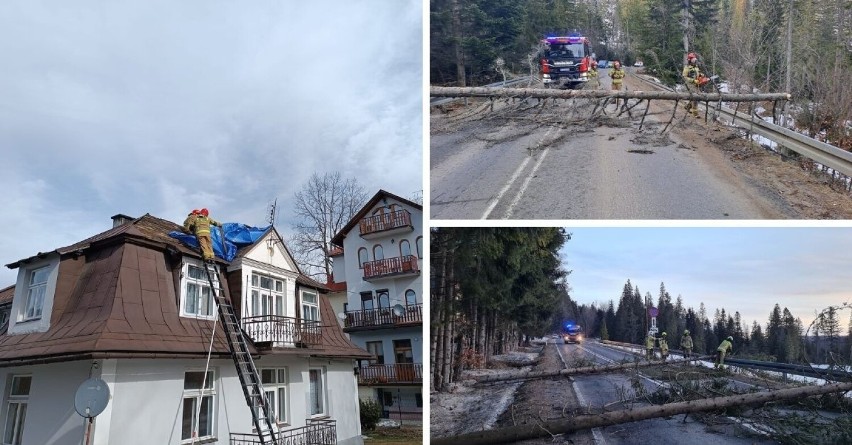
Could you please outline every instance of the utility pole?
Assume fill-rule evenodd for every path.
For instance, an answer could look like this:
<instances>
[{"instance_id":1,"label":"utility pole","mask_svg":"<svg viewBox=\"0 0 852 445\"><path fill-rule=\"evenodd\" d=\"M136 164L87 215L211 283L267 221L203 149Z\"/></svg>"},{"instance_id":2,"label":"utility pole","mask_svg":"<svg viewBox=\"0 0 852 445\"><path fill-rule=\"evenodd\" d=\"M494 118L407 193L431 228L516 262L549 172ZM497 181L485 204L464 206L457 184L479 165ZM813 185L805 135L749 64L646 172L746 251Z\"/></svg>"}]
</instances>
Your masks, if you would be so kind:
<instances>
[{"instance_id":1,"label":"utility pole","mask_svg":"<svg viewBox=\"0 0 852 445\"><path fill-rule=\"evenodd\" d=\"M689 40L688 36L689 32L689 16L690 0L684 0L683 5L683 38L684 54L684 58L683 63L686 64L686 56L689 52Z\"/></svg>"}]
</instances>

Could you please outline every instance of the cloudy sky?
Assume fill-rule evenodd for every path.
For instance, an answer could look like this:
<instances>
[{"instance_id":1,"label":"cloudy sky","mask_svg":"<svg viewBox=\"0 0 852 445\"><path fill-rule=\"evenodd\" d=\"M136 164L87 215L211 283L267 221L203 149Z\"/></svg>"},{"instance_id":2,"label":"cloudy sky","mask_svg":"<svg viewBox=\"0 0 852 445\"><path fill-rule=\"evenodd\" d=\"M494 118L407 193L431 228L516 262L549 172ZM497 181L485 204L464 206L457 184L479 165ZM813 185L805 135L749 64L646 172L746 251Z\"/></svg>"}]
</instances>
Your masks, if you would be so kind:
<instances>
[{"instance_id":1,"label":"cloudy sky","mask_svg":"<svg viewBox=\"0 0 852 445\"><path fill-rule=\"evenodd\" d=\"M294 194L314 172L340 172L343 177L356 177L371 196L379 187L408 198L422 191L422 2L418 0L362 0L327 2L264 1L253 2L197 1L104 2L100 1L50 2L22 0L3 3L0 13L0 209L0 265L75 242L110 228L110 216L119 213L136 216L148 213L180 223L189 210L206 206L217 220L264 226L267 205L277 198L280 212L275 225L286 234L292 222L288 215ZM14 283L15 271L0 269L0 288Z\"/></svg>"},{"instance_id":2,"label":"cloudy sky","mask_svg":"<svg viewBox=\"0 0 852 445\"><path fill-rule=\"evenodd\" d=\"M754 319L765 327L770 312L776 303L789 309L807 325L813 320L815 311L820 311L828 306L852 302L852 228L569 228L573 238L563 247L562 254L566 268L573 271L568 278L573 291L571 296L582 304L614 300L616 305L627 278L644 295L649 291L656 302L662 281L674 300L680 294L686 306L696 309L704 302L710 318L717 308L723 308L732 315L737 310L749 327ZM843 311L842 320L844 327L850 316L849 311Z\"/></svg>"}]
</instances>

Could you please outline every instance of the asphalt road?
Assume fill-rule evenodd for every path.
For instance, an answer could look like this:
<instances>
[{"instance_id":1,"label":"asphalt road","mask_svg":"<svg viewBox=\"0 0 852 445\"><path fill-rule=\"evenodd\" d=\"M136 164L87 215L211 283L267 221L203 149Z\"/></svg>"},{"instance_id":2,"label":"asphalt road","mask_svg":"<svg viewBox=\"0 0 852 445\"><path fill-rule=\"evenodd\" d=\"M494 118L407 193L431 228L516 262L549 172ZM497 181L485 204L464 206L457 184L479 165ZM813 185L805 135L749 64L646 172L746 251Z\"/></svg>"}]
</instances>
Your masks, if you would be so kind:
<instances>
[{"instance_id":1,"label":"asphalt road","mask_svg":"<svg viewBox=\"0 0 852 445\"><path fill-rule=\"evenodd\" d=\"M752 444L775 443L754 437L744 438L742 428L734 424L709 427L688 416L685 423L682 414L668 418L660 418L594 429L593 434L597 445L636 445L693 444L698 445L711 444ZM622 399L624 393L630 391L631 383L627 375L619 373L584 376L576 376L573 383L575 392L582 404L599 407ZM611 349L592 341L587 341L580 345L572 344L559 346L561 355L569 357L573 354L579 354L596 363L607 364L625 359L632 360L635 356L628 352ZM661 383L646 377L640 377L640 384L649 392L655 391ZM642 402L636 402L634 406L647 406Z\"/></svg>"},{"instance_id":2,"label":"asphalt road","mask_svg":"<svg viewBox=\"0 0 852 445\"><path fill-rule=\"evenodd\" d=\"M564 101L547 104L497 101L493 106L470 106L454 115L432 114L430 162L431 218L437 219L766 219L765 204L759 202L727 173L697 153L693 145L671 132L659 135L671 112L650 113L640 132L638 128L641 115L613 117L614 106L610 105L610 114L595 122L582 122L593 111L594 102ZM605 69L602 88L609 88Z\"/></svg>"}]
</instances>

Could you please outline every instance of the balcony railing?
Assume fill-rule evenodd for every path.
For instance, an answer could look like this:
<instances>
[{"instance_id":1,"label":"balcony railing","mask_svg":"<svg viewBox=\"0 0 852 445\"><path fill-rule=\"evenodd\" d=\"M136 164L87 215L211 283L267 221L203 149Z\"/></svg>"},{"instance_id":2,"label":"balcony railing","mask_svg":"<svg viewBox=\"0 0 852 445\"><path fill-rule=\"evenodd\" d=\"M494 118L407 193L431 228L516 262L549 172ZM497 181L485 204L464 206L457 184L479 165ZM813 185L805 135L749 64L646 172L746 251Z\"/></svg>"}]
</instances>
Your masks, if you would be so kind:
<instances>
[{"instance_id":1,"label":"balcony railing","mask_svg":"<svg viewBox=\"0 0 852 445\"><path fill-rule=\"evenodd\" d=\"M368 280L391 276L417 274L419 270L416 256L410 255L405 256L388 258L380 260L366 262L363 264L364 280Z\"/></svg>"},{"instance_id":2,"label":"balcony railing","mask_svg":"<svg viewBox=\"0 0 852 445\"><path fill-rule=\"evenodd\" d=\"M242 322L242 328L254 342L272 342L273 344L316 345L321 344L321 327L318 321L302 320L294 318L275 315L261 315L263 316L243 317Z\"/></svg>"},{"instance_id":3,"label":"balcony railing","mask_svg":"<svg viewBox=\"0 0 852 445\"><path fill-rule=\"evenodd\" d=\"M335 420L317 420L309 419L306 426L302 427L279 431L276 435L277 439L274 445L336 445L337 441ZM230 433L230 445L254 445L263 443L257 434Z\"/></svg>"},{"instance_id":4,"label":"balcony railing","mask_svg":"<svg viewBox=\"0 0 852 445\"><path fill-rule=\"evenodd\" d=\"M379 232L400 228L413 228L411 221L411 215L406 209L365 218L359 221L360 235L363 236Z\"/></svg>"},{"instance_id":5,"label":"balcony railing","mask_svg":"<svg viewBox=\"0 0 852 445\"><path fill-rule=\"evenodd\" d=\"M383 308L366 310L348 311L345 313L344 328L352 328L373 327L402 325L422 323L422 304L405 306L402 314L398 315L394 314L392 308Z\"/></svg>"},{"instance_id":6,"label":"balcony railing","mask_svg":"<svg viewBox=\"0 0 852 445\"><path fill-rule=\"evenodd\" d=\"M359 384L364 385L397 384L413 384L422 383L422 364L418 363L410 363L408 364L397 364L371 365L359 368Z\"/></svg>"}]
</instances>

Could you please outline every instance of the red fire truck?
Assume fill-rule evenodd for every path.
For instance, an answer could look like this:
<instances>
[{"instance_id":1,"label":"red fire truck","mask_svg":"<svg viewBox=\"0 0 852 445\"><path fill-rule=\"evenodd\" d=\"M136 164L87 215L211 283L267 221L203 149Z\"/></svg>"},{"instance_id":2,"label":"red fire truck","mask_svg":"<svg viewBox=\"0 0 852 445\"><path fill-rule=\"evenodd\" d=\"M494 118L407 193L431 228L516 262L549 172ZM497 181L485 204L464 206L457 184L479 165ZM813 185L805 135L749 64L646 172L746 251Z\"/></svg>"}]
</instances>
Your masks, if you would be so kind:
<instances>
[{"instance_id":1,"label":"red fire truck","mask_svg":"<svg viewBox=\"0 0 852 445\"><path fill-rule=\"evenodd\" d=\"M551 87L569 86L574 88L579 87L589 80L589 70L593 62L591 49L588 39L578 34L572 34L568 36L552 36L541 40L542 48L539 55L541 80L546 88Z\"/></svg>"}]
</instances>

